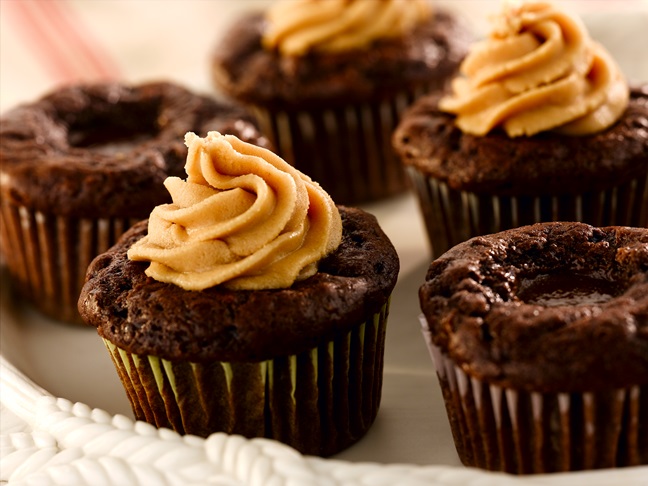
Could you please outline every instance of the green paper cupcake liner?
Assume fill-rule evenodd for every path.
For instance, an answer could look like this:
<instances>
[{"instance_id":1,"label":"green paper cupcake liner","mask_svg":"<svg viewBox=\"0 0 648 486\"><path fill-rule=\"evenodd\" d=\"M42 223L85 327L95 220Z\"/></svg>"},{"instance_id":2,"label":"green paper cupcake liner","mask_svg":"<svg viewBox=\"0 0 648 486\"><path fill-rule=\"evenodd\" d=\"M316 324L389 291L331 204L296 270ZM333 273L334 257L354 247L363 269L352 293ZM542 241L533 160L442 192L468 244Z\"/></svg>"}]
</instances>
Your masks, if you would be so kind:
<instances>
[{"instance_id":1,"label":"green paper cupcake liner","mask_svg":"<svg viewBox=\"0 0 648 486\"><path fill-rule=\"evenodd\" d=\"M259 362L173 362L153 356L141 356L129 353L104 340L129 398L135 417L160 427L170 428L180 433L205 437L214 432L223 432L242 435L249 438L262 437L278 440L306 454L329 456L347 447L362 437L375 419L381 398L385 332L389 302L379 312L350 331L303 353Z\"/></svg>"},{"instance_id":2,"label":"green paper cupcake liner","mask_svg":"<svg viewBox=\"0 0 648 486\"><path fill-rule=\"evenodd\" d=\"M560 221L577 221L600 227L613 225L643 227L648 226L648 174L623 184L604 190L573 194L530 196L502 196L454 190L445 183L425 175L413 167L407 167L407 173L417 196L434 259L455 245L476 236L494 233L504 230L539 222Z\"/></svg>"},{"instance_id":3,"label":"green paper cupcake liner","mask_svg":"<svg viewBox=\"0 0 648 486\"><path fill-rule=\"evenodd\" d=\"M643 465L648 464L648 385L639 385L625 388L583 393L544 393L498 387L468 375L432 342L429 331L422 330L435 366L457 452L463 465L518 474L543 473Z\"/></svg>"},{"instance_id":4,"label":"green paper cupcake liner","mask_svg":"<svg viewBox=\"0 0 648 486\"><path fill-rule=\"evenodd\" d=\"M110 248L125 231L137 221L131 219L120 218L85 219L62 216L35 211L3 200L0 204L0 246L13 283L20 294L44 314L56 320L78 324L84 324L77 310L77 303L87 268L94 257Z\"/></svg>"}]
</instances>

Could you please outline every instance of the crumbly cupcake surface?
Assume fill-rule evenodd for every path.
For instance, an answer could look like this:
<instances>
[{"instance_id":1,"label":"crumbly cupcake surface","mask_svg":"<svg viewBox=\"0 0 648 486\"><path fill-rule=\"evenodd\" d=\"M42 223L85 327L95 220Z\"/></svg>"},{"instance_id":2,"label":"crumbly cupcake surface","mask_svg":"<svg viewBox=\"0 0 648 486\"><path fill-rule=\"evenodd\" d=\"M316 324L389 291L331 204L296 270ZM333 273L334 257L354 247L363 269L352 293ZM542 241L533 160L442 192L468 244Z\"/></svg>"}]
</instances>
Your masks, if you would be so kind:
<instances>
[{"instance_id":1,"label":"crumbly cupcake surface","mask_svg":"<svg viewBox=\"0 0 648 486\"><path fill-rule=\"evenodd\" d=\"M244 140L266 146L268 142L257 130L250 116L243 109L196 94L172 83L155 82L134 86L127 86L117 83L104 83L70 86L55 91L32 103L19 106L3 115L0 131L2 162L1 195L11 201L42 211L72 216L141 218L146 217L154 206L168 201L168 194L162 185L167 176L182 174L187 151L181 139L188 130L203 134L212 129L235 134Z\"/></svg>"},{"instance_id":2,"label":"crumbly cupcake surface","mask_svg":"<svg viewBox=\"0 0 648 486\"><path fill-rule=\"evenodd\" d=\"M146 223L140 223L130 231L118 245L94 261L88 271L88 279L80 300L80 311L89 324L97 326L99 334L129 352L146 355L151 354L174 360L206 361L215 359L223 361L255 361L306 351L337 332L346 331L370 314L378 312L387 300L395 284L398 272L398 261L395 250L378 225L374 217L357 209L339 207L343 225L343 238L338 248L320 262L316 274L285 289L247 290L230 290L218 286L200 291L187 291L172 284L155 281L144 274L148 263L132 261L125 256L128 249L146 234Z\"/></svg>"},{"instance_id":3,"label":"crumbly cupcake surface","mask_svg":"<svg viewBox=\"0 0 648 486\"><path fill-rule=\"evenodd\" d=\"M631 89L629 104L621 119L606 131L578 137L550 132L544 132L531 137L510 138L504 131L496 130L483 136L466 133L456 126L454 116L439 109L439 96L423 97L405 114L393 137L394 146L404 164L415 168L428 176L444 181L453 189L488 194L517 195L568 193L599 190L645 175L648 170L648 132L640 128L648 124L648 85Z\"/></svg>"},{"instance_id":4,"label":"crumbly cupcake surface","mask_svg":"<svg viewBox=\"0 0 648 486\"><path fill-rule=\"evenodd\" d=\"M420 302L434 342L468 375L501 387L552 393L602 390L648 384L648 330L646 318L648 314L648 230L641 228L616 227L596 228L580 223L540 223L495 234L477 237L456 246L432 263L420 292Z\"/></svg>"}]
</instances>

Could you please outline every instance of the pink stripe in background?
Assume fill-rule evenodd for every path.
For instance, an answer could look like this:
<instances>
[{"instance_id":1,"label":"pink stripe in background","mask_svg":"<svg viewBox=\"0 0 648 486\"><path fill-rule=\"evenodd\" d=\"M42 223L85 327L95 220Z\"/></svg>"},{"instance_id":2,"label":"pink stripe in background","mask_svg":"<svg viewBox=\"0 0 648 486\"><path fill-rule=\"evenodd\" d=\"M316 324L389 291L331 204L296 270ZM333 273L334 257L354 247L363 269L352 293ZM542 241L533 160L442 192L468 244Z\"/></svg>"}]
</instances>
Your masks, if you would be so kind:
<instances>
[{"instance_id":1,"label":"pink stripe in background","mask_svg":"<svg viewBox=\"0 0 648 486\"><path fill-rule=\"evenodd\" d=\"M4 6L18 33L55 83L67 83L71 82L119 79L119 70L116 64L83 22L67 0L22 0L14 2L7 2Z\"/></svg>"}]
</instances>

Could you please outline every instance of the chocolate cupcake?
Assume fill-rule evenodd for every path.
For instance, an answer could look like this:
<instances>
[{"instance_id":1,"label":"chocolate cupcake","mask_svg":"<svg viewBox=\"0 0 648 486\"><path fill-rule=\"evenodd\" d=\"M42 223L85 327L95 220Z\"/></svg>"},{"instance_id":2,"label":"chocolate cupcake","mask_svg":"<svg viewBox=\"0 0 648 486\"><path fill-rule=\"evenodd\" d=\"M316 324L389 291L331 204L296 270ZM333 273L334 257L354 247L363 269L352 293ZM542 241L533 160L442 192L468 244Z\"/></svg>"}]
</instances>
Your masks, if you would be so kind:
<instances>
[{"instance_id":1,"label":"chocolate cupcake","mask_svg":"<svg viewBox=\"0 0 648 486\"><path fill-rule=\"evenodd\" d=\"M261 127L284 159L319 182L338 204L356 204L382 199L402 192L407 187L404 172L391 147L391 135L403 110L419 95L445 86L467 51L470 38L467 27L452 13L434 8L425 0L354 0L342 2L335 0L279 1L265 13L250 13L233 25L219 42L213 57L213 78L216 87L225 94L247 104L257 116Z\"/></svg>"},{"instance_id":2,"label":"chocolate cupcake","mask_svg":"<svg viewBox=\"0 0 648 486\"><path fill-rule=\"evenodd\" d=\"M306 454L332 455L361 438L376 418L381 395L383 355L390 294L396 282L399 266L396 251L371 214L334 204L330 197L315 183L273 153L212 131L205 140L188 133L187 181L170 177L166 183L174 203L156 207L149 220L132 227L113 248L96 258L89 267L78 309L88 324L96 326L109 351L130 400L136 418L183 433L204 436L216 431L276 439Z\"/></svg>"},{"instance_id":3,"label":"chocolate cupcake","mask_svg":"<svg viewBox=\"0 0 648 486\"><path fill-rule=\"evenodd\" d=\"M557 222L536 224L471 239L452 248L432 263L419 293L424 334L434 360L458 454L465 465L517 473L534 473L628 466L648 463L648 229L625 227L596 228L582 223Z\"/></svg>"},{"instance_id":4,"label":"chocolate cupcake","mask_svg":"<svg viewBox=\"0 0 648 486\"><path fill-rule=\"evenodd\" d=\"M489 38L475 46L462 65L463 76L454 81L452 94L423 97L404 116L393 137L394 146L407 170L418 198L434 256L471 237L542 221L579 221L598 226L618 225L648 226L648 86L627 88L618 68L601 46L592 41L580 21L545 3L527 2L518 7L507 6Z\"/></svg>"},{"instance_id":5,"label":"chocolate cupcake","mask_svg":"<svg viewBox=\"0 0 648 486\"><path fill-rule=\"evenodd\" d=\"M180 138L188 131L221 130L259 144L269 144L256 128L251 117L240 108L192 93L180 86L169 83L156 82L132 86L114 83L67 86L51 92L35 102L19 106L2 116L0 131L0 146L2 161L0 184L0 233L1 249L16 288L40 310L50 317L67 322L82 322L77 311L77 302L88 264L97 255L112 246L123 232L135 222L148 216L153 207L169 200L163 182L167 176L182 174L187 151Z\"/></svg>"}]
</instances>

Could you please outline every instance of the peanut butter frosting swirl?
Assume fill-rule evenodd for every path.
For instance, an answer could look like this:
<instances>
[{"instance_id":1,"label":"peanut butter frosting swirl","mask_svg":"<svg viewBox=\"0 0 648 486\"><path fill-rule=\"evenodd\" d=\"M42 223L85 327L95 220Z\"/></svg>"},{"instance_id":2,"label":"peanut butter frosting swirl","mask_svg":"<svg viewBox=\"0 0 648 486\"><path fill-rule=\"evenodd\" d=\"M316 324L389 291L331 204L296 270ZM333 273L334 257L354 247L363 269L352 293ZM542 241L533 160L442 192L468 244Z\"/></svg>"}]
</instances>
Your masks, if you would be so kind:
<instances>
[{"instance_id":1,"label":"peanut butter frosting swirl","mask_svg":"<svg viewBox=\"0 0 648 486\"><path fill-rule=\"evenodd\" d=\"M487 39L475 45L460 67L462 75L453 80L451 95L442 98L439 107L443 110L457 115L456 124L464 132L482 136L500 125L510 137L530 135L549 130L572 135L583 135L599 132L615 123L627 106L629 98L628 86L617 65L604 48L592 40L581 20L545 2L531 2L516 4L509 2L495 21L492 31Z\"/></svg>"},{"instance_id":2,"label":"peanut butter frosting swirl","mask_svg":"<svg viewBox=\"0 0 648 486\"><path fill-rule=\"evenodd\" d=\"M268 9L266 16L268 27L263 37L263 45L269 49L277 49L284 55L302 55L311 51L328 52L344 51L366 47L377 39L397 37L409 32L419 24L430 18L432 14L431 8L427 0L281 0Z\"/></svg>"},{"instance_id":3,"label":"peanut butter frosting swirl","mask_svg":"<svg viewBox=\"0 0 648 486\"><path fill-rule=\"evenodd\" d=\"M165 185L171 196L172 203L155 207L150 216L147 235L132 246L128 253L130 260L151 262L145 273L156 280L177 285L187 290L200 290L220 285L233 289L264 289L289 287L297 280L316 274L318 261L337 247L341 241L342 225L338 210L331 198L319 185L268 150L242 141L234 136L211 132L204 139L190 132L185 137L188 153L186 166L187 180L174 177L166 178Z\"/></svg>"}]
</instances>

